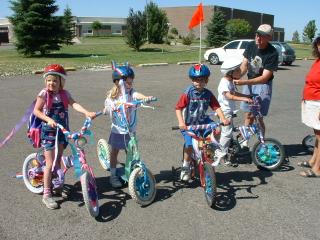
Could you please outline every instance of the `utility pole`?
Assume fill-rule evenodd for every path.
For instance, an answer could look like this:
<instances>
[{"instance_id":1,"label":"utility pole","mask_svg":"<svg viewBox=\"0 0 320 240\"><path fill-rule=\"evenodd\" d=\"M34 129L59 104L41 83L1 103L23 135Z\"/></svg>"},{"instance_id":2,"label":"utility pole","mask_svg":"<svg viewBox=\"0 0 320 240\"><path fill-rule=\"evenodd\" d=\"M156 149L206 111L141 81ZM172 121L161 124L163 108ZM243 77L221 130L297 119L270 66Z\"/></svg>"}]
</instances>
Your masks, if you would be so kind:
<instances>
[{"instance_id":1,"label":"utility pole","mask_svg":"<svg viewBox=\"0 0 320 240\"><path fill-rule=\"evenodd\" d=\"M149 43L149 37L148 30L149 26L148 13L148 0L146 0L146 16L147 20L146 18L147 24L147 43Z\"/></svg>"}]
</instances>

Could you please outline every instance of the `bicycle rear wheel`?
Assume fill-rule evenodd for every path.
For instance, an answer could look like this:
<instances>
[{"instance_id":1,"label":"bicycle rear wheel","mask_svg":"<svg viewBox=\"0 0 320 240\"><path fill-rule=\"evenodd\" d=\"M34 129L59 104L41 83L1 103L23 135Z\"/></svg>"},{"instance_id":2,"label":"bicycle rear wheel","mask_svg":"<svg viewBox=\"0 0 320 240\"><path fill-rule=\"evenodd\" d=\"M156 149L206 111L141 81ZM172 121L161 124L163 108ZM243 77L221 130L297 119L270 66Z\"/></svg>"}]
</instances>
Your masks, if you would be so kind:
<instances>
[{"instance_id":1,"label":"bicycle rear wheel","mask_svg":"<svg viewBox=\"0 0 320 240\"><path fill-rule=\"evenodd\" d=\"M83 199L87 209L89 213L92 217L97 217L99 214L99 205L97 189L95 181L92 175L87 171L86 171L81 175L80 180L82 189Z\"/></svg>"},{"instance_id":2,"label":"bicycle rear wheel","mask_svg":"<svg viewBox=\"0 0 320 240\"><path fill-rule=\"evenodd\" d=\"M216 175L212 166L207 162L205 162L203 166L204 170L203 178L204 186L203 185L206 201L209 207L213 207L215 204L217 192L217 188Z\"/></svg>"},{"instance_id":3,"label":"bicycle rear wheel","mask_svg":"<svg viewBox=\"0 0 320 240\"><path fill-rule=\"evenodd\" d=\"M313 153L315 142L315 135L308 135L302 140L302 144L308 152Z\"/></svg>"},{"instance_id":4,"label":"bicycle rear wheel","mask_svg":"<svg viewBox=\"0 0 320 240\"><path fill-rule=\"evenodd\" d=\"M41 194L43 191L43 171L42 167L44 163L40 161L42 160L38 157L38 153L33 153L31 154L25 158L23 165L22 171L24 183L28 190L32 192L37 194Z\"/></svg>"},{"instance_id":5,"label":"bicycle rear wheel","mask_svg":"<svg viewBox=\"0 0 320 240\"><path fill-rule=\"evenodd\" d=\"M110 147L105 139L100 139L97 144L97 153L99 161L103 169L108 170L110 169Z\"/></svg>"}]
</instances>

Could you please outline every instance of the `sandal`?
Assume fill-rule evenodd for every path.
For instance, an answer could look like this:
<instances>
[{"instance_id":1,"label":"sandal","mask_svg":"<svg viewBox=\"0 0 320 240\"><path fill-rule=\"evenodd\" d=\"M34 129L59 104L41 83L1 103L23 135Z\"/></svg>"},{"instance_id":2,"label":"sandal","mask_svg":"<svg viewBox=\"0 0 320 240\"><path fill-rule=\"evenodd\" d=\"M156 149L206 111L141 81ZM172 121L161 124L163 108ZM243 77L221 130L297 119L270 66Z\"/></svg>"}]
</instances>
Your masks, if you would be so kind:
<instances>
[{"instance_id":1,"label":"sandal","mask_svg":"<svg viewBox=\"0 0 320 240\"><path fill-rule=\"evenodd\" d=\"M310 170L300 172L300 176L306 177L309 178L315 178L319 177L320 179L320 175L315 174L313 170L309 169Z\"/></svg>"},{"instance_id":2,"label":"sandal","mask_svg":"<svg viewBox=\"0 0 320 240\"><path fill-rule=\"evenodd\" d=\"M302 162L298 162L297 165L301 167L310 168L312 167L308 161L304 161Z\"/></svg>"}]
</instances>

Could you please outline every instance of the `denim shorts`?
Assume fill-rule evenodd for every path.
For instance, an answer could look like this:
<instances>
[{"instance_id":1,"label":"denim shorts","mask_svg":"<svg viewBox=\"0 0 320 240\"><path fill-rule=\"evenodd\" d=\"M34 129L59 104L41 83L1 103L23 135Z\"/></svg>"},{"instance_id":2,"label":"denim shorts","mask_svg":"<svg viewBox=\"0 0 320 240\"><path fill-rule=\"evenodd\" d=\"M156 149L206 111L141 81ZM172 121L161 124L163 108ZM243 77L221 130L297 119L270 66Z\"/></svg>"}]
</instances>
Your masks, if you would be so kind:
<instances>
[{"instance_id":1,"label":"denim shorts","mask_svg":"<svg viewBox=\"0 0 320 240\"><path fill-rule=\"evenodd\" d=\"M113 149L124 150L126 149L130 140L130 138L129 134L120 134L111 132L110 136L109 137L108 143Z\"/></svg>"},{"instance_id":2,"label":"denim shorts","mask_svg":"<svg viewBox=\"0 0 320 240\"><path fill-rule=\"evenodd\" d=\"M55 148L55 147L56 129L50 129L42 128L41 135L41 145L44 149L45 151L52 150ZM67 140L65 138L64 134L60 131L59 130L58 137L58 143L64 145L64 148L66 148L68 144Z\"/></svg>"}]
</instances>

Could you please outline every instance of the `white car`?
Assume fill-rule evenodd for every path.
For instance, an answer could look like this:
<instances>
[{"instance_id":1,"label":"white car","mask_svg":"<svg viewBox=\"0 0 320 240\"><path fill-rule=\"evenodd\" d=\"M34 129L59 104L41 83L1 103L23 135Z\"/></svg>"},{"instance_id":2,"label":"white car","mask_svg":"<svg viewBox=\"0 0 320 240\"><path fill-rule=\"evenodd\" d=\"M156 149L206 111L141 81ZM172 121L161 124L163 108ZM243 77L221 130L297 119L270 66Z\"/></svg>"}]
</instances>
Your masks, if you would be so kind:
<instances>
[{"instance_id":1,"label":"white car","mask_svg":"<svg viewBox=\"0 0 320 240\"><path fill-rule=\"evenodd\" d=\"M230 57L236 57L241 59L243 58L243 54L249 42L255 41L252 39L240 39L238 40L234 40L219 48L215 48L207 50L204 55L205 60L209 61L212 64L217 64L221 63L226 59Z\"/></svg>"}]
</instances>

